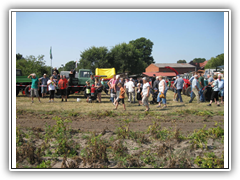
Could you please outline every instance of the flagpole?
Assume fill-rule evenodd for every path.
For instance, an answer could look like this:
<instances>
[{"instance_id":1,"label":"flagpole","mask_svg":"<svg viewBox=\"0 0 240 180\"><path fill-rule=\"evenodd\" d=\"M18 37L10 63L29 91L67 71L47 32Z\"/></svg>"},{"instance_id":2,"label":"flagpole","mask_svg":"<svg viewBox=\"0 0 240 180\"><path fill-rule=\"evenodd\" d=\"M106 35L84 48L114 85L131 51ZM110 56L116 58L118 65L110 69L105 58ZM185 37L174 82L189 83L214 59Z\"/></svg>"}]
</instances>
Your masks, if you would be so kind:
<instances>
[{"instance_id":1,"label":"flagpole","mask_svg":"<svg viewBox=\"0 0 240 180\"><path fill-rule=\"evenodd\" d=\"M51 65L51 70L50 75L52 75L52 47L50 47L50 53Z\"/></svg>"}]
</instances>

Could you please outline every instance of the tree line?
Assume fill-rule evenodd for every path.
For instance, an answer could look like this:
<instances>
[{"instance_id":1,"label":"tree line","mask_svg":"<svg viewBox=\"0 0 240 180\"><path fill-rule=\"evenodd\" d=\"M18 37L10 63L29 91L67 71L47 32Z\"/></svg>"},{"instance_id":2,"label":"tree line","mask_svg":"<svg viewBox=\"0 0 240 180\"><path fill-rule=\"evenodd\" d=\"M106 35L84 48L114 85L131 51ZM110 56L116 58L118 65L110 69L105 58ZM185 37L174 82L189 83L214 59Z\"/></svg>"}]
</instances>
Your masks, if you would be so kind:
<instances>
[{"instance_id":1,"label":"tree line","mask_svg":"<svg viewBox=\"0 0 240 180\"><path fill-rule=\"evenodd\" d=\"M81 53L80 58L79 64L78 68L83 69L91 69L94 73L96 68L115 68L116 73L123 73L127 72L131 74L136 74L144 72L146 67L148 67L151 63L155 63L153 57L151 56L153 44L150 40L143 37L139 38L140 39L133 40L128 43L121 43L114 46L110 49L106 47L102 46L103 47L97 47L93 46L87 49Z\"/></svg>"},{"instance_id":2,"label":"tree line","mask_svg":"<svg viewBox=\"0 0 240 180\"><path fill-rule=\"evenodd\" d=\"M219 55L218 55L215 57L211 57L208 61L204 68L207 69L214 69L218 66L224 65L224 53L223 53ZM204 58L195 58L188 63L201 63L206 61L206 59ZM177 63L187 63L187 61L185 60L178 60Z\"/></svg>"},{"instance_id":3,"label":"tree line","mask_svg":"<svg viewBox=\"0 0 240 180\"><path fill-rule=\"evenodd\" d=\"M104 46L98 47L93 46L81 52L80 57L77 68L75 66L76 61L70 61L58 68L59 72L64 71L69 71L75 68L76 71L80 69L90 69L94 73L96 68L115 68L116 73L123 73L127 72L130 74L136 74L144 72L146 67L148 67L151 63L155 63L153 58L151 54L152 54L153 42L150 40L142 37L135 40L133 40L128 43L121 43L114 46L110 49ZM16 56L17 59L16 64L17 69L22 69L23 75L28 75L34 71L37 75L41 75L45 73L49 74L51 67L45 65L44 56L42 55L38 56L37 58L33 56L27 56L25 59L19 52Z\"/></svg>"}]
</instances>

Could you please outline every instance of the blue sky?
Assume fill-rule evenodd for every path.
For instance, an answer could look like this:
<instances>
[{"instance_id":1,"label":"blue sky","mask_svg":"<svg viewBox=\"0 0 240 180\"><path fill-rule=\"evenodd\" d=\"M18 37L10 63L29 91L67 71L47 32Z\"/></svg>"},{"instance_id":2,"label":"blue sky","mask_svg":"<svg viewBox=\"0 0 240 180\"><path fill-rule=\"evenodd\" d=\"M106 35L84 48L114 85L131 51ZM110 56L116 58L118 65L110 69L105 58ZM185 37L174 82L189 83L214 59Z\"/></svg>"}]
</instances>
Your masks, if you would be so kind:
<instances>
[{"instance_id":1,"label":"blue sky","mask_svg":"<svg viewBox=\"0 0 240 180\"><path fill-rule=\"evenodd\" d=\"M93 46L104 46L109 49L117 44L130 41L142 37L149 39L154 43L153 48L152 55L156 63L175 63L180 59L184 59L188 62L195 58L206 58L207 60L224 52L224 12L16 12L16 53L21 53L24 57L32 55L36 56L43 55L47 65L52 65L49 54L50 46L52 46L53 55L53 59L52 63L53 67L58 67L72 60L79 61L81 52Z\"/></svg>"}]
</instances>

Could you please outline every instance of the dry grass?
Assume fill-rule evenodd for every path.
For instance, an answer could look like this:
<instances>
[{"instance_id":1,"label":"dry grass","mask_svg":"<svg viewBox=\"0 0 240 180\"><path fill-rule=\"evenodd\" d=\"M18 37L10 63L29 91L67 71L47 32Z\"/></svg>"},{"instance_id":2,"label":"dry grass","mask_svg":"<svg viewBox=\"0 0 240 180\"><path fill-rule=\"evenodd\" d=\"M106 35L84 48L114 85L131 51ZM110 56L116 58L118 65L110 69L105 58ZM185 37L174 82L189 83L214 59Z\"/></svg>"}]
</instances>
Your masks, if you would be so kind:
<instances>
[{"instance_id":1,"label":"dry grass","mask_svg":"<svg viewBox=\"0 0 240 180\"><path fill-rule=\"evenodd\" d=\"M86 113L100 111L108 111L113 110L114 106L109 100L109 96L102 92L102 103L87 103L83 95L79 94L72 95L68 98L68 102L61 102L61 98L55 98L55 103L48 103L49 99L47 98L41 99L41 103L39 103L37 98L34 98L34 103L31 103L31 99L24 96L16 96L16 104L17 110L25 110L44 111L48 112L53 111L72 111L80 113ZM206 111L206 110L214 112L224 111L224 106L218 107L213 103L211 107L207 107L208 102L197 104L196 97L192 103L188 103L191 97L182 94L183 103L175 102L173 101L173 97L174 93L171 91L167 91L167 109L156 108L156 104L150 106L150 112L173 113L171 112L182 111L188 109L192 111L197 110ZM140 113L138 114L144 113L145 107L139 106L137 102L134 104L130 104L127 99L125 95L125 101L127 112L134 113ZM117 111L123 111L122 105L120 104ZM77 98L81 98L81 102L77 102ZM152 100L151 96L148 100Z\"/></svg>"}]
</instances>

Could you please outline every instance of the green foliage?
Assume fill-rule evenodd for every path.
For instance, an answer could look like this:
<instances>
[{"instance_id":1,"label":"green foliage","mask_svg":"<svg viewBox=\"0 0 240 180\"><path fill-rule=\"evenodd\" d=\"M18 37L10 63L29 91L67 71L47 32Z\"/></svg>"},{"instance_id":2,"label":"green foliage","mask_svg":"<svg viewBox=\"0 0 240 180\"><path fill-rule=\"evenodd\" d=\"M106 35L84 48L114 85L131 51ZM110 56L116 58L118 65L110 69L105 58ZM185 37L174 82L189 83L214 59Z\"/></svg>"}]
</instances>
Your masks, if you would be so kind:
<instances>
[{"instance_id":1,"label":"green foliage","mask_svg":"<svg viewBox=\"0 0 240 180\"><path fill-rule=\"evenodd\" d=\"M56 120L57 124L52 127L47 125L46 126L45 130L46 132L44 138L45 138L45 142L51 141L52 137L56 139L55 155L61 155L68 154L68 156L72 156L77 155L77 151L78 147L70 138L71 136L70 131L71 131L68 124L72 122L71 121L66 119L66 120L63 121L60 117L56 116L51 119Z\"/></svg>"},{"instance_id":2,"label":"green foliage","mask_svg":"<svg viewBox=\"0 0 240 180\"><path fill-rule=\"evenodd\" d=\"M203 144L205 144L205 148L207 149L207 144L208 132L209 131L205 130L206 126L205 124L204 127L201 129L197 131L195 129L194 132L189 138L190 139L190 143L192 143L192 148L199 148L203 149L203 147L204 149Z\"/></svg>"},{"instance_id":3,"label":"green foliage","mask_svg":"<svg viewBox=\"0 0 240 180\"><path fill-rule=\"evenodd\" d=\"M37 57L30 55L32 56L27 56L27 57L23 59L23 58L16 61L16 68L22 70L23 76L27 76L32 73L36 73L37 76L40 77L45 73L48 75L50 75L51 67L45 65L44 56L45 55L40 55L36 58Z\"/></svg>"},{"instance_id":4,"label":"green foliage","mask_svg":"<svg viewBox=\"0 0 240 180\"><path fill-rule=\"evenodd\" d=\"M152 137L156 139L159 139L165 141L167 139L172 137L173 135L174 134L167 129L166 128L162 129L161 130L161 126L154 121L153 124L154 125L150 125L147 130L148 135L149 134L151 134Z\"/></svg>"},{"instance_id":5,"label":"green foliage","mask_svg":"<svg viewBox=\"0 0 240 180\"><path fill-rule=\"evenodd\" d=\"M178 60L177 63L187 63L186 60Z\"/></svg>"},{"instance_id":6,"label":"green foliage","mask_svg":"<svg viewBox=\"0 0 240 180\"><path fill-rule=\"evenodd\" d=\"M205 124L204 127L201 129L197 131L195 130L193 134L187 138L190 139L190 143L192 143L192 147L198 148L202 148L203 150L203 144L205 144L205 148L207 149L207 142L208 138L216 139L221 138L223 139L224 137L224 129L223 129L219 126L215 128L210 128L207 130L205 130L206 126Z\"/></svg>"},{"instance_id":7,"label":"green foliage","mask_svg":"<svg viewBox=\"0 0 240 180\"><path fill-rule=\"evenodd\" d=\"M116 73L125 72L129 72L132 74L138 73L142 73L149 64L154 63L153 57L151 56L153 43L149 39L143 38L139 38L128 43L124 43L118 44L113 47L109 50L105 47L97 47L93 46L81 52L78 68L90 69L94 73L96 68L111 68L115 67Z\"/></svg>"},{"instance_id":8,"label":"green foliage","mask_svg":"<svg viewBox=\"0 0 240 180\"><path fill-rule=\"evenodd\" d=\"M214 58L213 56L207 63L205 67L205 69L214 68L216 68L218 66L224 65L224 53L223 53L219 55Z\"/></svg>"},{"instance_id":9,"label":"green foliage","mask_svg":"<svg viewBox=\"0 0 240 180\"><path fill-rule=\"evenodd\" d=\"M100 162L98 163L103 163L103 162L107 163L108 162L107 151L107 143L102 140L101 139L101 134L97 136L96 136L94 132L91 137L88 140L87 147L83 148L81 151L80 155L83 160L84 165L86 165L86 163L90 164Z\"/></svg>"},{"instance_id":10,"label":"green foliage","mask_svg":"<svg viewBox=\"0 0 240 180\"><path fill-rule=\"evenodd\" d=\"M16 127L16 144L17 146L21 146L23 144L24 140L23 141L24 133L18 128L20 127Z\"/></svg>"},{"instance_id":11,"label":"green foliage","mask_svg":"<svg viewBox=\"0 0 240 180\"><path fill-rule=\"evenodd\" d=\"M41 161L43 162L35 167L37 168L51 168L51 161L49 160L45 161Z\"/></svg>"},{"instance_id":12,"label":"green foliage","mask_svg":"<svg viewBox=\"0 0 240 180\"><path fill-rule=\"evenodd\" d=\"M204 157L198 156L197 157L194 161L199 167L204 168L224 168L224 157L222 153L222 158L217 158L217 156L213 153L215 152L210 152L208 153L203 154L205 155Z\"/></svg>"},{"instance_id":13,"label":"green foliage","mask_svg":"<svg viewBox=\"0 0 240 180\"><path fill-rule=\"evenodd\" d=\"M193 63L201 63L207 60L204 58L194 58L193 61Z\"/></svg>"},{"instance_id":14,"label":"green foliage","mask_svg":"<svg viewBox=\"0 0 240 180\"><path fill-rule=\"evenodd\" d=\"M74 64L77 62L74 61L70 61L66 63L64 67L64 71L70 71L75 68L76 65ZM59 70L59 69L58 68L58 70Z\"/></svg>"},{"instance_id":15,"label":"green foliage","mask_svg":"<svg viewBox=\"0 0 240 180\"><path fill-rule=\"evenodd\" d=\"M109 53L107 47L97 47L93 46L87 49L82 52L81 51L79 66L78 68L81 69L91 69L92 72L95 72L95 69L98 68L110 68L114 67L112 63L111 65L108 61L108 59Z\"/></svg>"}]
</instances>

